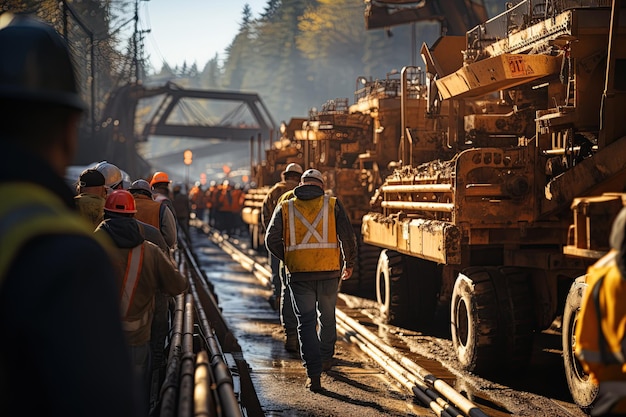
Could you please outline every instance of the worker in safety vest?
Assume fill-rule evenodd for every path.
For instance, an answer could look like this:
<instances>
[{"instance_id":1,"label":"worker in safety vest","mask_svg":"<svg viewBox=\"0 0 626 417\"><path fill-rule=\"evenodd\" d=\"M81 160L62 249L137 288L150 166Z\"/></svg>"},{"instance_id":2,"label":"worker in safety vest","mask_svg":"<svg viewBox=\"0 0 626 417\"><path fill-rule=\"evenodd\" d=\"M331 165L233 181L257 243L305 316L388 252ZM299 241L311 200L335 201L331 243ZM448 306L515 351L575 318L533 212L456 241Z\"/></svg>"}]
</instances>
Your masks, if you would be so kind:
<instances>
[{"instance_id":1,"label":"worker in safety vest","mask_svg":"<svg viewBox=\"0 0 626 417\"><path fill-rule=\"evenodd\" d=\"M575 342L574 351L592 381L599 384L598 396L591 411L591 416L626 416L626 241L625 237L626 227L626 208L623 208L614 221L610 235L611 251L589 268L586 278L587 287L584 293L575 331Z\"/></svg>"},{"instance_id":2,"label":"worker in safety vest","mask_svg":"<svg viewBox=\"0 0 626 417\"><path fill-rule=\"evenodd\" d=\"M177 223L180 227L189 242L189 225L191 210L191 204L188 196L184 194L182 184L174 184L172 192L172 203L174 207L177 218Z\"/></svg>"},{"instance_id":3,"label":"worker in safety vest","mask_svg":"<svg viewBox=\"0 0 626 417\"><path fill-rule=\"evenodd\" d=\"M229 212L229 226L230 224L229 233L232 235L236 235L241 234L244 228L244 224L242 218L241 213L243 209L245 200L245 194L240 183L235 183L234 187L230 190L231 194L232 201Z\"/></svg>"},{"instance_id":4,"label":"worker in safety vest","mask_svg":"<svg viewBox=\"0 0 626 417\"><path fill-rule=\"evenodd\" d=\"M173 253L171 249L177 244L177 225L173 214L166 204L153 200L153 195L149 183L143 179L138 179L131 184L128 191L134 196L136 208L135 219L156 227L162 235L168 247L166 252L173 260ZM153 367L152 386L161 386L164 376L167 356L165 350L165 345L169 331L169 312L174 306L172 297L162 292L155 294L154 313L151 332L152 336L151 340L153 357ZM154 389L150 394L155 395ZM148 240L155 242L146 236Z\"/></svg>"},{"instance_id":5,"label":"worker in safety vest","mask_svg":"<svg viewBox=\"0 0 626 417\"><path fill-rule=\"evenodd\" d=\"M158 228L161 232L167 244L170 248L174 248L177 242L177 229L176 220L173 213L165 203L153 200L153 194L149 184L145 179L140 179L133 182L130 186L128 190L134 197L137 211L135 218Z\"/></svg>"},{"instance_id":6,"label":"worker in safety vest","mask_svg":"<svg viewBox=\"0 0 626 417\"><path fill-rule=\"evenodd\" d=\"M356 256L356 238L351 224L345 210L339 200L324 193L324 179L319 170L309 169L302 174L300 185L293 190L295 198L286 200L276 207L267 230L265 243L267 247L276 257L284 262L288 272L287 281L293 297L295 312L298 322L298 333L300 344L300 352L307 374L306 388L314 392L322 391L320 378L322 371L328 371L332 368L336 337L335 308L340 280L351 278Z\"/></svg>"},{"instance_id":7,"label":"worker in safety vest","mask_svg":"<svg viewBox=\"0 0 626 417\"><path fill-rule=\"evenodd\" d=\"M204 190L202 185L198 180L194 185L189 193L189 199L191 203L191 211L195 214L195 218L202 222L206 222L206 218L205 214L207 209L207 201L206 190Z\"/></svg>"},{"instance_id":8,"label":"worker in safety vest","mask_svg":"<svg viewBox=\"0 0 626 417\"><path fill-rule=\"evenodd\" d=\"M233 187L229 180L224 180L218 188L216 196L216 208L215 212L216 220L216 226L220 231L227 232L231 229L232 223L232 213L234 202L232 193Z\"/></svg>"},{"instance_id":9,"label":"worker in safety vest","mask_svg":"<svg viewBox=\"0 0 626 417\"><path fill-rule=\"evenodd\" d=\"M151 329L153 320L155 296L160 291L175 296L185 291L188 285L187 278L182 275L166 255L159 247L145 239L138 223L133 217L136 212L135 201L131 193L125 190L115 190L107 198L105 205L105 220L97 227L95 234L107 234L117 247L114 260L121 289L120 294L122 322L131 350L133 363L137 377L141 380L146 408L150 409L150 400L152 380L152 368Z\"/></svg>"},{"instance_id":10,"label":"worker in safety vest","mask_svg":"<svg viewBox=\"0 0 626 417\"><path fill-rule=\"evenodd\" d=\"M119 312L118 288L111 259L103 243L95 239L92 225L77 212L73 199L74 193L63 179L76 151L78 140L78 128L85 106L79 95L69 51L63 39L52 27L26 15L13 15L7 12L0 17L0 106L2 117L0 128L0 194L0 334L4 335L0 348L0 416L57 415L67 417L94 416L100 417L141 415L141 409Z\"/></svg>"},{"instance_id":11,"label":"worker in safety vest","mask_svg":"<svg viewBox=\"0 0 626 417\"><path fill-rule=\"evenodd\" d=\"M169 178L168 174L164 172L158 171L154 173L154 174L150 182L150 184L153 194L155 202L156 201L164 203L170 209L176 218L176 212L172 202L172 194L169 188L169 186L172 182Z\"/></svg>"},{"instance_id":12,"label":"worker in safety vest","mask_svg":"<svg viewBox=\"0 0 626 417\"><path fill-rule=\"evenodd\" d=\"M208 212L208 223L212 226L216 226L215 215L216 210L217 206L217 202L218 192L219 188L216 181L212 180L209 185L205 193L206 199L206 205Z\"/></svg>"},{"instance_id":13,"label":"worker in safety vest","mask_svg":"<svg viewBox=\"0 0 626 417\"><path fill-rule=\"evenodd\" d=\"M285 332L285 350L292 352L297 352L299 348L297 332L297 320L291 304L292 298L287 286L285 279L285 274L280 260L273 255L268 250L272 275L272 295L270 296L269 303L274 309L279 311L281 323ZM303 170L299 164L293 163L289 163L281 174L282 179L271 187L264 199L262 208L261 219L265 230L267 230L274 210L280 197L286 192L292 190L299 185L300 180Z\"/></svg>"}]
</instances>

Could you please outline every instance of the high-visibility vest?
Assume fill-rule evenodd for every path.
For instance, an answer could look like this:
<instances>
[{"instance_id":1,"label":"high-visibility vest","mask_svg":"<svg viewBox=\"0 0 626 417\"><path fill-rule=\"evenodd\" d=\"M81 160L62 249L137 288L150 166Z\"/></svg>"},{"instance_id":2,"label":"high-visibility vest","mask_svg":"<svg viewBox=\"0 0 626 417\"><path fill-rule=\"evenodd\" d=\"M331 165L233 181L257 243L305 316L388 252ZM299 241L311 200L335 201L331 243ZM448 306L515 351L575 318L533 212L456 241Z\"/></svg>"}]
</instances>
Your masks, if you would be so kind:
<instances>
[{"instance_id":1,"label":"high-visibility vest","mask_svg":"<svg viewBox=\"0 0 626 417\"><path fill-rule=\"evenodd\" d=\"M33 238L44 235L61 234L73 234L86 236L98 240L94 235L92 225L82 217L68 209L61 199L45 188L35 184L24 182L12 182L0 184L0 195L4 196L0 200L0 240L2 249L0 253L0 282L2 282L15 258L22 248ZM102 244L106 245L104 241L99 241Z\"/></svg>"},{"instance_id":2,"label":"high-visibility vest","mask_svg":"<svg viewBox=\"0 0 626 417\"><path fill-rule=\"evenodd\" d=\"M583 296L575 331L575 342L574 351L581 362L585 371L590 375L592 381L598 383L604 381L626 380L626 301L626 277L622 277L615 261L616 251L612 251L588 269L586 280L588 286Z\"/></svg>"},{"instance_id":3,"label":"high-visibility vest","mask_svg":"<svg viewBox=\"0 0 626 417\"><path fill-rule=\"evenodd\" d=\"M150 316L150 310L149 308L139 320L130 320L128 316L140 278L143 264L144 248L144 242L129 251L127 261L126 268L120 292L120 305L122 316L122 322L124 330L130 332L135 331L148 324Z\"/></svg>"},{"instance_id":4,"label":"high-visibility vest","mask_svg":"<svg viewBox=\"0 0 626 417\"><path fill-rule=\"evenodd\" d=\"M324 195L311 200L291 199L283 202L281 206L283 217L283 237L285 244L285 264L290 272L304 272L333 271L340 270L340 250L337 235L334 211L337 198Z\"/></svg>"}]
</instances>

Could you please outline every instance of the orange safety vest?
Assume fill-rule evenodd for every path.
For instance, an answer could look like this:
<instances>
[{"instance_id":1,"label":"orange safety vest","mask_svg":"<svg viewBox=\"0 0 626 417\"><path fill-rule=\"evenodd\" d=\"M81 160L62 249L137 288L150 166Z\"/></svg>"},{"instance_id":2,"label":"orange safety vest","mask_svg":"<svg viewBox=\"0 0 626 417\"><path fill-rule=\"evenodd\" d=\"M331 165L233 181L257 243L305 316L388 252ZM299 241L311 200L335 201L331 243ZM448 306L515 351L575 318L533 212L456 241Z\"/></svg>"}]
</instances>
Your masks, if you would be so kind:
<instances>
[{"instance_id":1,"label":"orange safety vest","mask_svg":"<svg viewBox=\"0 0 626 417\"><path fill-rule=\"evenodd\" d=\"M150 315L148 309L139 320L129 320L128 316L134 297L140 277L143 263L144 249L144 244L142 243L129 251L126 268L120 291L120 304L123 323L123 327L125 331L135 331L148 323Z\"/></svg>"},{"instance_id":2,"label":"orange safety vest","mask_svg":"<svg viewBox=\"0 0 626 417\"><path fill-rule=\"evenodd\" d=\"M220 190L218 197L218 205L217 209L220 211L228 212L232 211L234 200L231 189L227 187Z\"/></svg>"},{"instance_id":3,"label":"orange safety vest","mask_svg":"<svg viewBox=\"0 0 626 417\"><path fill-rule=\"evenodd\" d=\"M135 200L137 212L134 217L138 220L151 225L155 227L160 230L161 227L160 222L160 213L161 203L155 201L146 196L139 195L135 195Z\"/></svg>"}]
</instances>

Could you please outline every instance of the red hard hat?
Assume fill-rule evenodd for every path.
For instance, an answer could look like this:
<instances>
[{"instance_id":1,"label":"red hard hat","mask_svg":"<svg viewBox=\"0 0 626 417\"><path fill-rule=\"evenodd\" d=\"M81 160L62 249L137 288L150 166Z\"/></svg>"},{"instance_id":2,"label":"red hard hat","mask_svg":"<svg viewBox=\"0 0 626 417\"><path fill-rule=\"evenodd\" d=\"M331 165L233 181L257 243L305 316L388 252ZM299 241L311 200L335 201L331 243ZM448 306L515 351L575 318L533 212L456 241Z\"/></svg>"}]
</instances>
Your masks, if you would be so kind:
<instances>
[{"instance_id":1,"label":"red hard hat","mask_svg":"<svg viewBox=\"0 0 626 417\"><path fill-rule=\"evenodd\" d=\"M110 212L121 213L136 213L135 199L131 193L125 190L114 190L107 198L105 204L104 209Z\"/></svg>"},{"instance_id":2,"label":"red hard hat","mask_svg":"<svg viewBox=\"0 0 626 417\"><path fill-rule=\"evenodd\" d=\"M159 183L167 183L169 184L171 182L167 173L158 171L156 172L155 172L150 182L150 186L154 186L154 184Z\"/></svg>"}]
</instances>

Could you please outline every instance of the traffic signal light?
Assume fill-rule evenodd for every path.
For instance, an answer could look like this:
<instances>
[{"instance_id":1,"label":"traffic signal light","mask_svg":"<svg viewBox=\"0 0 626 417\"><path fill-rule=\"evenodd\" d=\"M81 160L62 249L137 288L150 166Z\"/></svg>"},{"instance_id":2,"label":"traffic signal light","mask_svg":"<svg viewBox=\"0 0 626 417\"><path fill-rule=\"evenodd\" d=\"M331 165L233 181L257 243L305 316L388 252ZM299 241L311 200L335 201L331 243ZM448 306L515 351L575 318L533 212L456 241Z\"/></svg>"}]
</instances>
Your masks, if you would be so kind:
<instances>
[{"instance_id":1,"label":"traffic signal light","mask_svg":"<svg viewBox=\"0 0 626 417\"><path fill-rule=\"evenodd\" d=\"M192 157L193 155L191 150L185 150L183 155L184 157L184 164L187 165L191 165L192 161Z\"/></svg>"}]
</instances>

